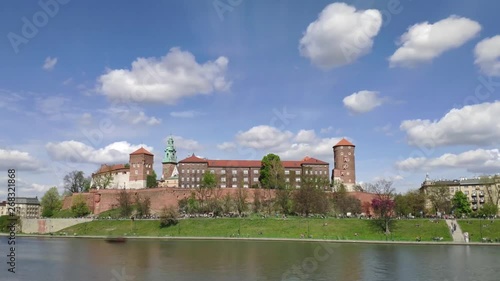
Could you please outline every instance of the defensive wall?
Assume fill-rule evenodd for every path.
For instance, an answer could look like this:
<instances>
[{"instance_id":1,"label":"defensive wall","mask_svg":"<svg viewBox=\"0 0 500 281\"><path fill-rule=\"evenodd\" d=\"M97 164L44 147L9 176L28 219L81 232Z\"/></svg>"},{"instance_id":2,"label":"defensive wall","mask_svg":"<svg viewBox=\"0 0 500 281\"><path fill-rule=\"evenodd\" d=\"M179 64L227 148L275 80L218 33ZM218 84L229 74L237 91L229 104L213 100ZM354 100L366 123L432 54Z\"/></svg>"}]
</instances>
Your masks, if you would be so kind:
<instances>
[{"instance_id":1,"label":"defensive wall","mask_svg":"<svg viewBox=\"0 0 500 281\"><path fill-rule=\"evenodd\" d=\"M61 218L53 219L33 219L21 218L21 232L23 233L32 234L36 233L40 234L44 234L58 231L71 226L82 223L92 221L92 219L84 218L73 218L65 219Z\"/></svg>"}]
</instances>

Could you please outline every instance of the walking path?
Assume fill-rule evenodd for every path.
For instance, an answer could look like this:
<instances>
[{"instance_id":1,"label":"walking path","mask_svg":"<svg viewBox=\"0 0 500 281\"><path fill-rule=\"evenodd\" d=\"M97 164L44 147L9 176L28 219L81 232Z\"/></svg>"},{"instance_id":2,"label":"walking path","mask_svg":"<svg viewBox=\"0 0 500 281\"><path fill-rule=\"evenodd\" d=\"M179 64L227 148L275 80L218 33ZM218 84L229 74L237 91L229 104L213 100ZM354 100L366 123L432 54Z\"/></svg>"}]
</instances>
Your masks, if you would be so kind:
<instances>
[{"instance_id":1,"label":"walking path","mask_svg":"<svg viewBox=\"0 0 500 281\"><path fill-rule=\"evenodd\" d=\"M464 243L465 241L464 236L460 227L456 221L457 220L454 220L446 219L446 221L454 242L459 242ZM456 225L456 229L454 232L452 231L453 225L454 224Z\"/></svg>"}]
</instances>

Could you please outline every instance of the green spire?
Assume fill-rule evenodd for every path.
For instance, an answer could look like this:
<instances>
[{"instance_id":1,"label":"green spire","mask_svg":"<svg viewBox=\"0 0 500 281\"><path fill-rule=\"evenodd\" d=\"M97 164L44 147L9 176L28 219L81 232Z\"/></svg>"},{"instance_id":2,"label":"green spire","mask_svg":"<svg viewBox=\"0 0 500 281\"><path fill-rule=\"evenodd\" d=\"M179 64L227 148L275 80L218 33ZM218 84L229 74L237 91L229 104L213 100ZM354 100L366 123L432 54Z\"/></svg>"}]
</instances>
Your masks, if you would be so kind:
<instances>
[{"instance_id":1,"label":"green spire","mask_svg":"<svg viewBox=\"0 0 500 281\"><path fill-rule=\"evenodd\" d=\"M167 146L165 150L164 149L165 153L164 158L162 162L165 163L177 163L176 150L174 146L174 141L172 137L169 137L167 141Z\"/></svg>"}]
</instances>

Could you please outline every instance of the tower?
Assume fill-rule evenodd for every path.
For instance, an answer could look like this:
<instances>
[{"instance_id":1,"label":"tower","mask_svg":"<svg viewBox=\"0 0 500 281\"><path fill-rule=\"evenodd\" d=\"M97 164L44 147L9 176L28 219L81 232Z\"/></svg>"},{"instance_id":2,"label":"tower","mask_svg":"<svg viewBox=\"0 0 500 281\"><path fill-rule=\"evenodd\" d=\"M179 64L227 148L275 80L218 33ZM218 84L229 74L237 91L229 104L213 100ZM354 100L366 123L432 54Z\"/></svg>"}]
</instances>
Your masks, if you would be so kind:
<instances>
[{"instance_id":1,"label":"tower","mask_svg":"<svg viewBox=\"0 0 500 281\"><path fill-rule=\"evenodd\" d=\"M130 164L129 187L132 189L146 188L147 176L153 174L154 155L142 147L135 151L130 154Z\"/></svg>"},{"instance_id":2,"label":"tower","mask_svg":"<svg viewBox=\"0 0 500 281\"><path fill-rule=\"evenodd\" d=\"M344 138L337 143L337 144L333 146L334 160L334 168L332 174L332 179L334 180L343 182L346 187L348 191L353 191L353 188L356 182L355 167L355 145Z\"/></svg>"},{"instance_id":3,"label":"tower","mask_svg":"<svg viewBox=\"0 0 500 281\"><path fill-rule=\"evenodd\" d=\"M162 163L162 180L166 180L170 178L175 177L178 175L177 167L177 163L176 150L174 145L174 141L172 137L169 137L167 141L167 146L165 150L163 151L165 152L164 157Z\"/></svg>"}]
</instances>

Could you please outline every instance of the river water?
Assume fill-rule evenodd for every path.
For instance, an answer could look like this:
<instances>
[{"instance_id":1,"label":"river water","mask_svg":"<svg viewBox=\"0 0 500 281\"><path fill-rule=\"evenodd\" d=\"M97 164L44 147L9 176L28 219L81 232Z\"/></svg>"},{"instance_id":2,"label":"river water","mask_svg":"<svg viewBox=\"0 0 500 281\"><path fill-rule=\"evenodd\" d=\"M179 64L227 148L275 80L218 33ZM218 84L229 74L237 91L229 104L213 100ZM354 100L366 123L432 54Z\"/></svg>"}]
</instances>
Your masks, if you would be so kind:
<instances>
[{"instance_id":1,"label":"river water","mask_svg":"<svg viewBox=\"0 0 500 281\"><path fill-rule=\"evenodd\" d=\"M112 244L96 239L56 238L17 238L16 251L16 274L8 273L7 256L8 251L6 237L1 237L0 247L2 266L0 280L55 281L87 281L92 280L115 281L170 280L202 281L293 280L422 280L428 281L461 280L500 280L500 247L494 246L406 245L358 244L307 242L253 241L236 240L129 240L125 243Z\"/></svg>"}]
</instances>

